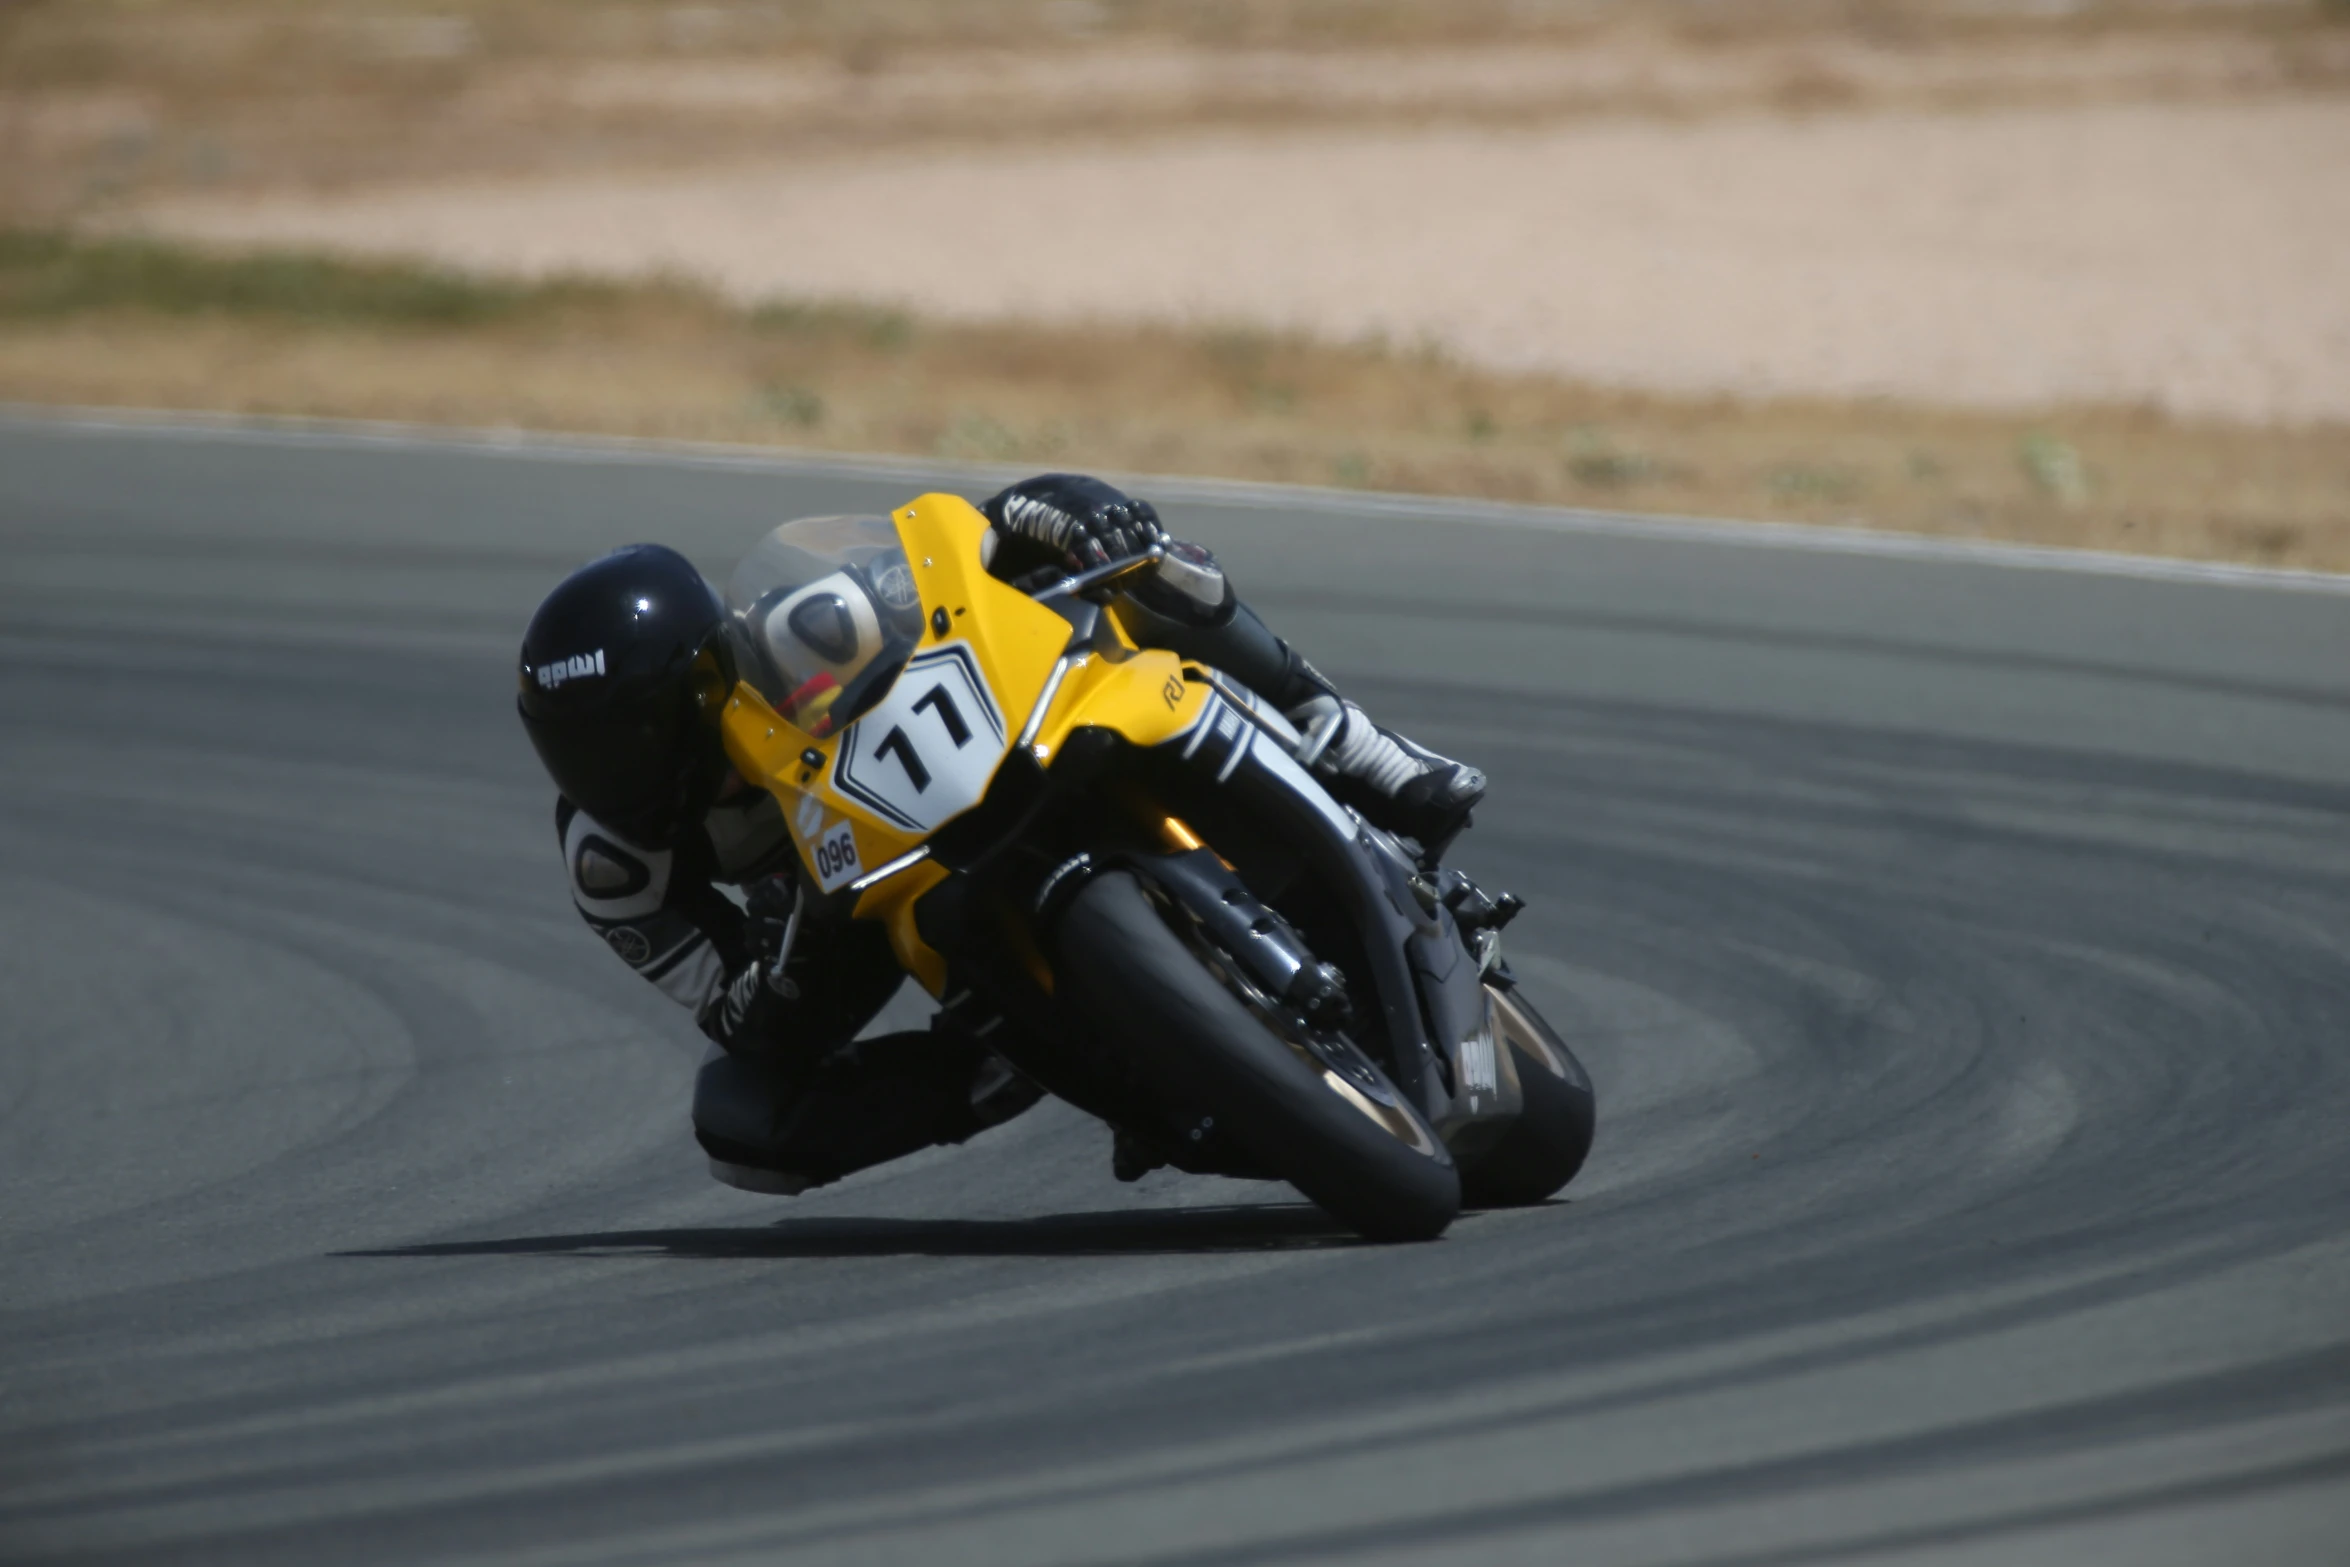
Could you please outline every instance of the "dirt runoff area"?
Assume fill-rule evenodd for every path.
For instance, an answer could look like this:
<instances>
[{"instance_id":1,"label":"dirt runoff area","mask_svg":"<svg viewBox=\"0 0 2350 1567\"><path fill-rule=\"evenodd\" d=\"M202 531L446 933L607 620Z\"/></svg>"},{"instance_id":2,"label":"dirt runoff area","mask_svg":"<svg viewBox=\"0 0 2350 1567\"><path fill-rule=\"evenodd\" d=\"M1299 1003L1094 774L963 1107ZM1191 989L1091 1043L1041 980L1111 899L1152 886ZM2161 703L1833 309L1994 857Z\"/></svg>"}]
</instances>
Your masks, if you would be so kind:
<instances>
[{"instance_id":1,"label":"dirt runoff area","mask_svg":"<svg viewBox=\"0 0 2350 1567\"><path fill-rule=\"evenodd\" d=\"M928 147L646 175L437 182L343 193L163 199L136 213L137 226L173 236L411 255L504 272L669 273L711 281L733 296L855 296L949 318L1243 323L1439 349L1475 364L1672 393L1858 396L2011 408L2091 401L2266 423L2350 418L2350 96L2267 102L1731 115L1692 122L1604 117L1542 127L1205 132L1084 146Z\"/></svg>"},{"instance_id":2,"label":"dirt runoff area","mask_svg":"<svg viewBox=\"0 0 2350 1567\"><path fill-rule=\"evenodd\" d=\"M1217 0L864 0L850 7L707 0L372 0L363 11L278 0L28 0L0 7L0 399L492 424L1281 480L1674 513L1750 516L2350 570L2350 0Z\"/></svg>"}]
</instances>

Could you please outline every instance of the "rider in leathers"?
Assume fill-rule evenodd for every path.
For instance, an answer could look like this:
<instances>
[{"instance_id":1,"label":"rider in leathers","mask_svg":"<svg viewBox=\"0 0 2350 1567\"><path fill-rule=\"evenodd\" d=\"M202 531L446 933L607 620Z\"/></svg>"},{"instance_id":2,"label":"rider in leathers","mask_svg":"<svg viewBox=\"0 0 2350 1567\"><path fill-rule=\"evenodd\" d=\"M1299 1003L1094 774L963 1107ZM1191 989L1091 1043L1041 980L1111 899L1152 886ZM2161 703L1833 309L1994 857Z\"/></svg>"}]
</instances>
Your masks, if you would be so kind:
<instances>
[{"instance_id":1,"label":"rider in leathers","mask_svg":"<svg viewBox=\"0 0 2350 1567\"><path fill-rule=\"evenodd\" d=\"M560 792L555 819L579 912L618 955L691 1013L715 1046L697 1081L693 1126L718 1178L754 1190L791 1193L934 1144L958 1142L1027 1108L1040 1094L989 1049L984 1035L1000 1022L943 1011L929 1029L857 1038L905 977L879 923L817 917L802 919L798 859L775 798L734 774L711 721L731 682L719 600L683 557L657 546L632 546L579 569L553 592L535 615L522 647L520 715ZM1327 786L1374 821L1437 850L1461 828L1485 789L1482 774L1377 727L1239 601L1208 551L1167 537L1152 506L1083 475L1045 475L1013 485L980 504L996 535L990 570L1007 581L1099 564L1164 544L1168 559L1125 598L1123 612L1139 639L1220 669L1270 699L1302 729L1328 737L1315 768ZM1158 1161L1121 1136L1116 1171L1129 1180Z\"/></svg>"}]
</instances>

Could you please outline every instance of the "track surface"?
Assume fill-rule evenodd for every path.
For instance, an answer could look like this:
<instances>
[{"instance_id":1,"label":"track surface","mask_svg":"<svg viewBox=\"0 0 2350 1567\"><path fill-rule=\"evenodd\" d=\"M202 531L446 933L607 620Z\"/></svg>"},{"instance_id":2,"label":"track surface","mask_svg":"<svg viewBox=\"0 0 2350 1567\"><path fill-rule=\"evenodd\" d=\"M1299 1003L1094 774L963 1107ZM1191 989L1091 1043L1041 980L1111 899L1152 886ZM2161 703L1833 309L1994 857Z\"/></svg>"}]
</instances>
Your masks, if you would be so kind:
<instances>
[{"instance_id":1,"label":"track surface","mask_svg":"<svg viewBox=\"0 0 2350 1567\"><path fill-rule=\"evenodd\" d=\"M1428 1248L1356 1246L1276 1188L1164 1176L1114 1185L1105 1132L1053 1106L975 1142L780 1203L710 1185L683 1125L697 1041L685 1020L602 951L568 911L542 781L510 715L512 646L534 600L567 565L610 543L661 534L715 568L778 518L902 499L914 481L637 456L73 430L0 423L0 1117L0 1556L19 1561L1278 1563L2342 1562L2350 1507L2350 596L1413 518L1312 497L1176 501L1176 523L1217 546L1271 617L1396 723L1490 767L1497 792L1462 860L1534 901L1513 934L1520 971L1590 1064L1602 1095L1601 1146L1563 1205L1467 1218Z\"/></svg>"}]
</instances>

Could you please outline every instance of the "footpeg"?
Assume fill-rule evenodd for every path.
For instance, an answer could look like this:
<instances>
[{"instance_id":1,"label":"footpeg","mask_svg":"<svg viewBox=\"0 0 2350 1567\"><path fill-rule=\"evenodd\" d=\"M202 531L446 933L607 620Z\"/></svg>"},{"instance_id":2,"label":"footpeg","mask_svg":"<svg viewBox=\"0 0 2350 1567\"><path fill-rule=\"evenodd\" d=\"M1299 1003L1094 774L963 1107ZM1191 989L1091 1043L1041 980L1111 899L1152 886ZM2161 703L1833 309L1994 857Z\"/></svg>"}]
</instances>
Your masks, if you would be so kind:
<instances>
[{"instance_id":1,"label":"footpeg","mask_svg":"<svg viewBox=\"0 0 2350 1567\"><path fill-rule=\"evenodd\" d=\"M1505 928L1525 907L1525 900L1510 892L1489 895L1461 871L1444 867L1430 876L1415 878L1415 887L1424 905L1442 904L1453 916L1456 924L1466 936Z\"/></svg>"}]
</instances>

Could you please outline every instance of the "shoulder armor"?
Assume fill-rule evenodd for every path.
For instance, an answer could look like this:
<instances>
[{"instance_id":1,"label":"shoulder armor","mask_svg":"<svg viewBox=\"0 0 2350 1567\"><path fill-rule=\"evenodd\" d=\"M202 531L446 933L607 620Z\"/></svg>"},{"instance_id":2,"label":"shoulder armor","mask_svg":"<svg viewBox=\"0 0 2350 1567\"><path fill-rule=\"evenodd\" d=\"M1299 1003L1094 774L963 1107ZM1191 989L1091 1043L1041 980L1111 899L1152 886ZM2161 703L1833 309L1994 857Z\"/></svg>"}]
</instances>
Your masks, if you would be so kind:
<instances>
[{"instance_id":1,"label":"shoulder armor","mask_svg":"<svg viewBox=\"0 0 2350 1567\"><path fill-rule=\"evenodd\" d=\"M565 833L564 852L575 901L584 913L597 920L629 919L648 915L663 907L674 861L673 851L649 849L633 844L583 811L573 814Z\"/></svg>"}]
</instances>

